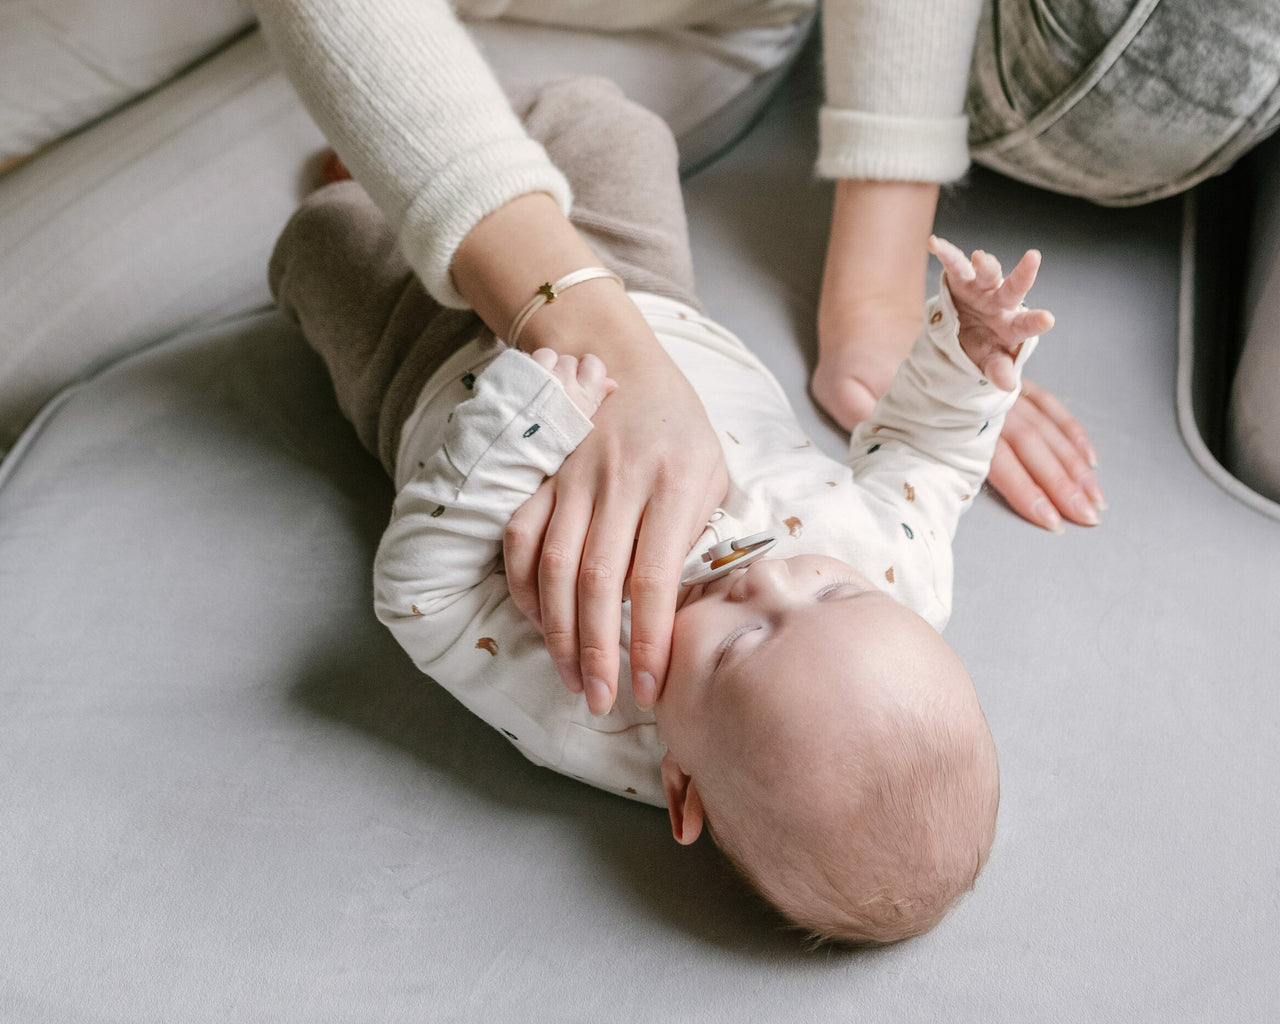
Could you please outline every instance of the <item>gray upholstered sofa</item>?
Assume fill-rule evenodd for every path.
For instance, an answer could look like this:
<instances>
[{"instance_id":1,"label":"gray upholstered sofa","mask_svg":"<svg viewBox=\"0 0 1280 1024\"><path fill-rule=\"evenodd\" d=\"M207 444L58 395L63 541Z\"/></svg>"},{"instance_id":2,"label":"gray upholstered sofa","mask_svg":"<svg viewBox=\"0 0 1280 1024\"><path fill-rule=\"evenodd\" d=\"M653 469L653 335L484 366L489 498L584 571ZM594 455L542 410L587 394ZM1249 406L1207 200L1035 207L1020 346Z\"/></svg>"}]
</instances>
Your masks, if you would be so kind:
<instances>
[{"instance_id":1,"label":"gray upholstered sofa","mask_svg":"<svg viewBox=\"0 0 1280 1024\"><path fill-rule=\"evenodd\" d=\"M1036 298L1059 316L1033 367L1092 430L1111 507L1100 527L1051 537L1020 522L991 494L974 505L958 536L956 613L947 634L974 673L1002 753L1003 801L996 851L976 890L929 936L875 953L811 952L741 888L708 844L677 848L661 814L537 769L415 671L370 612L369 567L390 490L337 412L319 362L266 302L264 262L321 142L235 0L182 5L136 0L113 11L200 8L179 24L197 31L132 86L163 85L0 176L0 410L7 454L0 468L0 1020L20 1022L433 1021L1274 1021L1280 1004L1280 786L1280 527L1276 506L1224 472L1212 456L1227 445L1234 275L1214 273L1241 245L1221 192L1116 212L1035 192L980 172L946 195L940 225L953 239L1010 257L1032 243L1046 254ZM780 76L756 67L683 127L696 265L706 303L775 369L816 441L837 452L843 440L805 396L829 189L810 175L817 82L810 48L749 132L718 159ZM657 106L679 113L707 87L643 64L658 56L607 59ZM1278 280L1259 234L1251 310ZM1276 214L1264 162L1257 224ZM0 80L11 113L28 80ZM1262 316L1249 339L1267 352Z\"/></svg>"}]
</instances>

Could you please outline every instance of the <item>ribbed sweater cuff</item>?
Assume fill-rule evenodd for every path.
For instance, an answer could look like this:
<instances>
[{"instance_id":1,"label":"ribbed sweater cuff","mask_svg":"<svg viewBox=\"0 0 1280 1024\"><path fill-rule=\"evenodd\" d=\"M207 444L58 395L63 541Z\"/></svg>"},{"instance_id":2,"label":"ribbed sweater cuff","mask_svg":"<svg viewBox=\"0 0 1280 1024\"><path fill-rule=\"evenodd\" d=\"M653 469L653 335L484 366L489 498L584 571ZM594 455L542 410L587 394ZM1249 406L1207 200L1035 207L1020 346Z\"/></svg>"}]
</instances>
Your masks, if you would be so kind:
<instances>
[{"instance_id":1,"label":"ribbed sweater cuff","mask_svg":"<svg viewBox=\"0 0 1280 1024\"><path fill-rule=\"evenodd\" d=\"M931 118L887 116L824 106L819 115L819 152L815 171L822 178L946 182L962 177L969 164L966 117Z\"/></svg>"},{"instance_id":2,"label":"ribbed sweater cuff","mask_svg":"<svg viewBox=\"0 0 1280 1024\"><path fill-rule=\"evenodd\" d=\"M398 238L401 251L422 280L429 293L446 307L467 308L468 303L455 289L449 272L453 258L464 237L482 218L521 195L543 191L553 197L567 217L572 204L572 193L566 178L553 166L541 144L526 138L504 138L482 146L473 147L437 175L406 210ZM442 219L439 211L449 211Z\"/></svg>"}]
</instances>

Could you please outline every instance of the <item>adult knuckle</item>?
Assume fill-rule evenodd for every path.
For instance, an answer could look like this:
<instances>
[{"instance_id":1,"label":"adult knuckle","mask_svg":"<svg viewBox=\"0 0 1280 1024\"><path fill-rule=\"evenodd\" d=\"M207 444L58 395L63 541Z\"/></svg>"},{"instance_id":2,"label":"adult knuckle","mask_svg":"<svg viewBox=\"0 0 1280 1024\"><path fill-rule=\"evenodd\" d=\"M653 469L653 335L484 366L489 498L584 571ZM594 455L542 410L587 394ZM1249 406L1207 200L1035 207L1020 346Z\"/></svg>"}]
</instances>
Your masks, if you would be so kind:
<instances>
[{"instance_id":1,"label":"adult knuckle","mask_svg":"<svg viewBox=\"0 0 1280 1024\"><path fill-rule=\"evenodd\" d=\"M547 625L544 631L544 644L554 660L562 660L572 657L576 652L577 640L575 632L572 628Z\"/></svg>"},{"instance_id":2,"label":"adult knuckle","mask_svg":"<svg viewBox=\"0 0 1280 1024\"><path fill-rule=\"evenodd\" d=\"M674 574L666 566L656 563L635 564L632 571L630 581L630 589L633 596L649 596L663 592L674 584Z\"/></svg>"},{"instance_id":3,"label":"adult knuckle","mask_svg":"<svg viewBox=\"0 0 1280 1024\"><path fill-rule=\"evenodd\" d=\"M593 637L584 637L579 641L578 652L580 661L587 672L592 670L603 671L608 669L617 655L617 642L612 643Z\"/></svg>"},{"instance_id":4,"label":"adult knuckle","mask_svg":"<svg viewBox=\"0 0 1280 1024\"><path fill-rule=\"evenodd\" d=\"M579 585L584 594L590 596L598 596L604 594L618 586L618 577L613 565L602 559L593 559L583 563L579 572Z\"/></svg>"},{"instance_id":5,"label":"adult knuckle","mask_svg":"<svg viewBox=\"0 0 1280 1024\"><path fill-rule=\"evenodd\" d=\"M523 520L513 517L503 529L503 545L509 551L526 549L530 546L534 536L534 531L530 525L526 524Z\"/></svg>"},{"instance_id":6,"label":"adult knuckle","mask_svg":"<svg viewBox=\"0 0 1280 1024\"><path fill-rule=\"evenodd\" d=\"M575 559L570 548L562 542L549 542L544 545L541 555L539 571L544 580L562 580L572 572L575 566Z\"/></svg>"},{"instance_id":7,"label":"adult knuckle","mask_svg":"<svg viewBox=\"0 0 1280 1024\"><path fill-rule=\"evenodd\" d=\"M630 652L632 663L652 664L661 658L665 652L665 647L655 636L651 637L646 632L633 632L630 645Z\"/></svg>"}]
</instances>

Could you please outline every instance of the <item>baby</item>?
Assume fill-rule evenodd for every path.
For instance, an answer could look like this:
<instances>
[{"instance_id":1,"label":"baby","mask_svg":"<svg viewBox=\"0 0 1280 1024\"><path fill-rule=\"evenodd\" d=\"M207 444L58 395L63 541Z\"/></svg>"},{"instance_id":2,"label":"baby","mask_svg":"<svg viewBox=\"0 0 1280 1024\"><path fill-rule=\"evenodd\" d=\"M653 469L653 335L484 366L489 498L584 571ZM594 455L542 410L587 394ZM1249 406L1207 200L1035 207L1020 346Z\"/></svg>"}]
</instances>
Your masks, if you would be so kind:
<instances>
[{"instance_id":1,"label":"baby","mask_svg":"<svg viewBox=\"0 0 1280 1024\"><path fill-rule=\"evenodd\" d=\"M1005 279L995 258L932 242L945 270L943 292L927 306L922 336L871 420L857 430L844 463L827 458L805 437L775 379L737 339L699 312L687 275L687 241L670 226L682 221L673 145L662 123L598 82L563 80L536 91L537 123L573 187L594 250L630 282L638 265L650 272L631 298L697 391L723 441L730 493L688 559L666 683L653 712L638 709L624 684L610 713L597 717L562 684L536 630L513 605L501 570L503 529L513 513L588 435L592 416L614 386L600 360L510 349L475 320L427 298L395 249L393 232L356 184L343 181L311 196L285 230L271 262L272 290L330 367L341 406L395 479L397 499L375 563L375 609L417 665L536 762L606 789L668 808L676 840L692 843L705 824L727 856L789 920L820 937L886 943L925 931L972 885L992 842L999 794L995 750L971 681L938 633L950 612L952 532L983 479L1024 362L1052 317L1020 306L1036 275L1039 258L1029 253ZM734 537L748 548L746 556L715 569ZM593 176L575 180L576 146ZM624 681L629 640L625 607L621 645Z\"/></svg>"}]
</instances>

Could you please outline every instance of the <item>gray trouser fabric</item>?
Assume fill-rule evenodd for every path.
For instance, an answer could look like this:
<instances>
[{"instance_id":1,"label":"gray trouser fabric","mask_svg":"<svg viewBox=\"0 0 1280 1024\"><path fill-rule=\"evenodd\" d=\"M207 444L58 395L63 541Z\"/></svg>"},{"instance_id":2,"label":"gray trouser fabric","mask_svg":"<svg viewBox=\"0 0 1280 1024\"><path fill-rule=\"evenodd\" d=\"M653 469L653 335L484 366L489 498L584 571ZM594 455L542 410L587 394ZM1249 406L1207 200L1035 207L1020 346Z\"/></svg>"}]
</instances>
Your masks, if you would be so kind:
<instances>
[{"instance_id":1,"label":"gray trouser fabric","mask_svg":"<svg viewBox=\"0 0 1280 1024\"><path fill-rule=\"evenodd\" d=\"M397 248L394 231L358 184L347 180L323 188L306 198L284 229L270 260L269 284L282 311L300 324L310 345L322 356L332 377L339 404L365 446L392 476L401 428L430 376L457 350L483 328L474 312L443 307L429 296ZM697 306L674 140L662 119L626 99L612 83L597 78L562 78L532 86L512 86L508 93L529 134L543 145L574 188L572 220L603 264L620 275L629 289L649 291Z\"/></svg>"},{"instance_id":2,"label":"gray trouser fabric","mask_svg":"<svg viewBox=\"0 0 1280 1024\"><path fill-rule=\"evenodd\" d=\"M987 0L979 29L967 99L973 159L1002 173L1053 190L1115 205L1137 204L1174 194L1224 170L1280 124L1280 3L1275 0Z\"/></svg>"}]
</instances>

